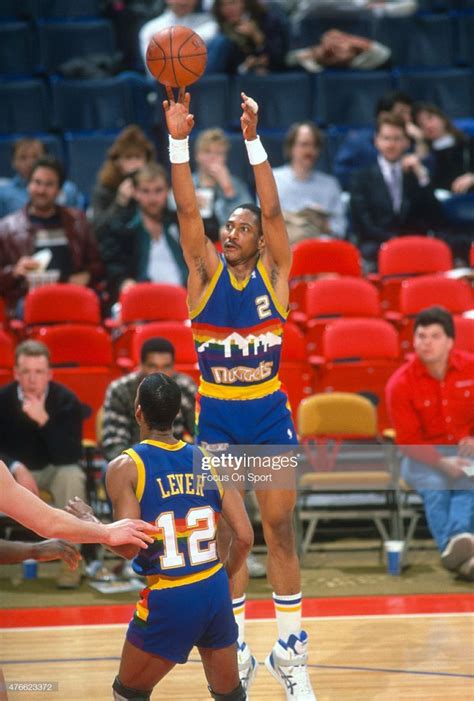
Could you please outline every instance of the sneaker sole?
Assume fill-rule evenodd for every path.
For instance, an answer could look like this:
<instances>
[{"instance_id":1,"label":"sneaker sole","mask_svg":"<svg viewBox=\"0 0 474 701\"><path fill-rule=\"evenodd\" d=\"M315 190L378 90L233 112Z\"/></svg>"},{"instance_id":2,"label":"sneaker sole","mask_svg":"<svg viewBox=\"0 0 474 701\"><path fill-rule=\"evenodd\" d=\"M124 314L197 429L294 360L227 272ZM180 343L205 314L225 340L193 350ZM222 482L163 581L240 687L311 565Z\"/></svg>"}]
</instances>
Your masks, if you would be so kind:
<instances>
[{"instance_id":1,"label":"sneaker sole","mask_svg":"<svg viewBox=\"0 0 474 701\"><path fill-rule=\"evenodd\" d=\"M454 543L449 553L444 556L441 556L441 561L444 567L449 570L454 570L456 569L472 556L473 545L472 544L472 538L468 535L467 535L461 539L461 538Z\"/></svg>"}]
</instances>

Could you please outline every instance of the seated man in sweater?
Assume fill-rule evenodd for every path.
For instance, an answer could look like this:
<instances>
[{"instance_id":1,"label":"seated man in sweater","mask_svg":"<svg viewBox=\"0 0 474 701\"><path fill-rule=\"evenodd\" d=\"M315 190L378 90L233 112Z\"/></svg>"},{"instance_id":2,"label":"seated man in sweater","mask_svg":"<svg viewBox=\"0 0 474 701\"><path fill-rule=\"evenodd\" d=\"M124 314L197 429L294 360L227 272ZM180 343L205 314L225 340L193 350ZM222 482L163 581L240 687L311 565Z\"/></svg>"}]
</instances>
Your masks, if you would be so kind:
<instances>
[{"instance_id":1,"label":"seated man in sweater","mask_svg":"<svg viewBox=\"0 0 474 701\"><path fill-rule=\"evenodd\" d=\"M74 495L85 499L85 473L78 464L82 454L82 407L77 397L62 385L51 381L51 373L48 347L36 341L26 341L17 346L15 358L15 381L0 388L0 457L7 465L18 483L36 494L43 488L52 494L55 506L63 508ZM58 579L58 586L65 588L75 588L80 583L80 572L62 569Z\"/></svg>"}]
</instances>

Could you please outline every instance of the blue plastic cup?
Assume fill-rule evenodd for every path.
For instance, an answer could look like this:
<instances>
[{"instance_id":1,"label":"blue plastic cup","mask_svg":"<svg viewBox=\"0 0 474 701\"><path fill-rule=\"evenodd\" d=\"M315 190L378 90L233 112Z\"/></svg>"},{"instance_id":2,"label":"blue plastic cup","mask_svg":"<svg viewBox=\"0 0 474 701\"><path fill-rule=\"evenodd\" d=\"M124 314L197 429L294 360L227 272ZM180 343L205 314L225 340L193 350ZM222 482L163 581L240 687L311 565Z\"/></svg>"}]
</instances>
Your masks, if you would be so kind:
<instances>
[{"instance_id":1,"label":"blue plastic cup","mask_svg":"<svg viewBox=\"0 0 474 701\"><path fill-rule=\"evenodd\" d=\"M384 545L387 555L387 568L388 574L395 576L399 576L401 573L402 556L404 545L403 541L386 541Z\"/></svg>"},{"instance_id":2,"label":"blue plastic cup","mask_svg":"<svg viewBox=\"0 0 474 701\"><path fill-rule=\"evenodd\" d=\"M23 578L31 580L37 578L38 570L38 564L36 560L32 559L28 559L23 561Z\"/></svg>"}]
</instances>

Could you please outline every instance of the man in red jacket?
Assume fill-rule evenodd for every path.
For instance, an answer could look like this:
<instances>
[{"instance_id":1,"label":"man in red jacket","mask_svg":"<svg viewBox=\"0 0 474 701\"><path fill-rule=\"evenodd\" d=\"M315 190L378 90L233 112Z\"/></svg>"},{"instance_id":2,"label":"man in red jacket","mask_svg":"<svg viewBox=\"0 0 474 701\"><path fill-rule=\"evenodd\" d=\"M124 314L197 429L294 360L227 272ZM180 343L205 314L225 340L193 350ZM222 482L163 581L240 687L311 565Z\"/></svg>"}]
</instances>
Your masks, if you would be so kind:
<instances>
[{"instance_id":1,"label":"man in red jacket","mask_svg":"<svg viewBox=\"0 0 474 701\"><path fill-rule=\"evenodd\" d=\"M454 324L451 314L443 308L434 306L424 310L416 317L414 331L414 356L394 373L386 387L387 403L398 442L406 456L402 464L402 476L409 485L418 491L422 498L429 527L439 549L443 565L469 579L474 580L474 431L474 355L454 349Z\"/></svg>"},{"instance_id":2,"label":"man in red jacket","mask_svg":"<svg viewBox=\"0 0 474 701\"><path fill-rule=\"evenodd\" d=\"M61 164L53 156L44 156L37 160L30 175L28 186L30 200L24 208L0 220L0 295L4 296L12 310L28 290L27 277L28 273L38 271L41 265L34 256L39 252L48 250L49 261L47 270L59 270L59 281L82 285L91 285L102 275L102 267L97 247L84 213L80 210L60 206L55 203L64 181L64 174Z\"/></svg>"}]
</instances>

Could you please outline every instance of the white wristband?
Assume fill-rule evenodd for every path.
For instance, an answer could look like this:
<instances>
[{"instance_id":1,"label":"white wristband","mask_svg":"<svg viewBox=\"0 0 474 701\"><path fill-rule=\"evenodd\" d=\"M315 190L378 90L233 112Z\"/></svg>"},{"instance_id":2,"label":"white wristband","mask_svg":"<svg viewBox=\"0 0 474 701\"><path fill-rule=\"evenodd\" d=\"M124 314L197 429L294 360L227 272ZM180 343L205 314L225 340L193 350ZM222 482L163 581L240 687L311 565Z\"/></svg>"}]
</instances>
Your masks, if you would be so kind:
<instances>
[{"instance_id":1,"label":"white wristband","mask_svg":"<svg viewBox=\"0 0 474 701\"><path fill-rule=\"evenodd\" d=\"M262 144L259 136L257 136L255 140L249 141L245 140L245 143L248 155L249 161L252 166L258 165L266 161L268 157L266 152Z\"/></svg>"},{"instance_id":2,"label":"white wristband","mask_svg":"<svg viewBox=\"0 0 474 701\"><path fill-rule=\"evenodd\" d=\"M184 139L175 139L169 134L169 152L170 162L173 164L180 164L189 162L189 138L187 137Z\"/></svg>"}]
</instances>

